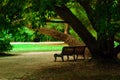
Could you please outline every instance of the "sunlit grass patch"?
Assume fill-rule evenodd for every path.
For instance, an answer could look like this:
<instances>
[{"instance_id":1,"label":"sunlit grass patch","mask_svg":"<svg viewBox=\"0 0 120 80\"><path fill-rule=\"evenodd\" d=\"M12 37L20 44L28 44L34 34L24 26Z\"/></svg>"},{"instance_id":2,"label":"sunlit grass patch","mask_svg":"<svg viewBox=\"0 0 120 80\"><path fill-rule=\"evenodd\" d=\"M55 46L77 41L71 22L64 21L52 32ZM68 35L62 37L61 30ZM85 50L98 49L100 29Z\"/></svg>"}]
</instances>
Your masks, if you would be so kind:
<instances>
[{"instance_id":1,"label":"sunlit grass patch","mask_svg":"<svg viewBox=\"0 0 120 80\"><path fill-rule=\"evenodd\" d=\"M61 51L63 46L65 45L59 45L45 44L12 44L13 48L11 51L18 52L22 52L26 51L24 52L37 51Z\"/></svg>"}]
</instances>

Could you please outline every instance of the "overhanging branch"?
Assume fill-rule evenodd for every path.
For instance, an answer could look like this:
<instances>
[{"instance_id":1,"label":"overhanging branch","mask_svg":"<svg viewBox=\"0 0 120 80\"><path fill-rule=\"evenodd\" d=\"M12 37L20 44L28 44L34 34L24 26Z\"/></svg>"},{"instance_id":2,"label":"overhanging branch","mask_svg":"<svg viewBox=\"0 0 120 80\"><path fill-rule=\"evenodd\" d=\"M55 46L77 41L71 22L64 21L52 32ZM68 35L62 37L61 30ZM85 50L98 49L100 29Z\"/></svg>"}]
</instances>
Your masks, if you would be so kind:
<instances>
[{"instance_id":1,"label":"overhanging branch","mask_svg":"<svg viewBox=\"0 0 120 80\"><path fill-rule=\"evenodd\" d=\"M92 44L96 43L96 40L95 39L85 27L79 20L79 18L78 20L74 14L73 16L73 14L66 6L58 7L60 6L55 6L55 10L56 12L63 20L68 21L68 24L72 26L71 27L75 30L75 32L79 33L78 34L83 40L86 44L89 42Z\"/></svg>"},{"instance_id":2,"label":"overhanging branch","mask_svg":"<svg viewBox=\"0 0 120 80\"><path fill-rule=\"evenodd\" d=\"M60 21L50 20L46 20L46 22L58 23L69 23L66 21L64 21L60 20L62 21L58 20Z\"/></svg>"},{"instance_id":3,"label":"overhanging branch","mask_svg":"<svg viewBox=\"0 0 120 80\"><path fill-rule=\"evenodd\" d=\"M94 12L90 5L91 4L91 0L76 0L85 10L92 25L94 28L95 22L95 18L94 20L95 17Z\"/></svg>"},{"instance_id":4,"label":"overhanging branch","mask_svg":"<svg viewBox=\"0 0 120 80\"><path fill-rule=\"evenodd\" d=\"M40 33L46 35L51 36L59 40L61 40L68 44L68 45L73 46L84 45L86 44L80 43L80 41L79 41L70 35L69 34L65 34L59 31L53 29L41 28L39 30Z\"/></svg>"}]
</instances>

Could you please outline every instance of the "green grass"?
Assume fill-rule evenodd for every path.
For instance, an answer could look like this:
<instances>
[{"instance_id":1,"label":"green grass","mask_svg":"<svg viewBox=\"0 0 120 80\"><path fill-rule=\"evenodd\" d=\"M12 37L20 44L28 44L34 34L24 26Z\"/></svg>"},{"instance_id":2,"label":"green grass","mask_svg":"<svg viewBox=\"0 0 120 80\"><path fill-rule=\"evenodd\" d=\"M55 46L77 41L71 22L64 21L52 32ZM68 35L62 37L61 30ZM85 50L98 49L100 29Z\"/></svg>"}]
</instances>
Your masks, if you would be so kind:
<instances>
[{"instance_id":1,"label":"green grass","mask_svg":"<svg viewBox=\"0 0 120 80\"><path fill-rule=\"evenodd\" d=\"M12 44L13 48L11 51L12 52L25 52L38 51L61 51L63 46L64 45L53 45L49 44L51 45L45 44Z\"/></svg>"}]
</instances>

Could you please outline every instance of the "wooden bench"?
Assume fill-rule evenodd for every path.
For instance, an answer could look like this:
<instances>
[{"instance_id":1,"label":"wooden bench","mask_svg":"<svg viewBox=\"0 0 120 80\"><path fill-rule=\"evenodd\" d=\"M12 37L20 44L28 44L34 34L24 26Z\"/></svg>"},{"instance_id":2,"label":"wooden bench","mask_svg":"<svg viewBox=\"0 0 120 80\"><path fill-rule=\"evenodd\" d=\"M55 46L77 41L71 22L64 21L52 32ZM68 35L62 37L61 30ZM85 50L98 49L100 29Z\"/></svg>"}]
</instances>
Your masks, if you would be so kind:
<instances>
[{"instance_id":1,"label":"wooden bench","mask_svg":"<svg viewBox=\"0 0 120 80\"><path fill-rule=\"evenodd\" d=\"M85 54L84 56L85 47L87 46L65 46L67 47L63 47L62 52L59 54L55 53L54 56L56 62L57 58L57 57L61 57L62 61L64 61L64 56L67 56L67 60L69 60L69 56L73 56L74 61L76 61L78 59L78 55L82 55L84 58L85 60ZM75 56L76 56L76 57L75 58Z\"/></svg>"}]
</instances>

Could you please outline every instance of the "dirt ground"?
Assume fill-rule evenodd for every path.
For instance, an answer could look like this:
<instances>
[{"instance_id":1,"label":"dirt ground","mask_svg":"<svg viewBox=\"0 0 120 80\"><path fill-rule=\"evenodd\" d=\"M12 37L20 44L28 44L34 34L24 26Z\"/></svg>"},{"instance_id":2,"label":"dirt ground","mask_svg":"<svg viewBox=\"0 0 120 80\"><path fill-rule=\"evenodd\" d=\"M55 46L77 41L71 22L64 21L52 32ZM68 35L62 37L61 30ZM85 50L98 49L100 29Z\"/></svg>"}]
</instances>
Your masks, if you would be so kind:
<instances>
[{"instance_id":1,"label":"dirt ground","mask_svg":"<svg viewBox=\"0 0 120 80\"><path fill-rule=\"evenodd\" d=\"M53 54L56 53L56 52L30 52L26 53L19 53L19 54L14 56L0 57L0 80L22 80L20 79L27 75L31 75L32 73L38 69L43 68L46 66L49 66L54 65L59 63L55 62L54 63L54 59ZM59 53L59 51L57 52L58 53Z\"/></svg>"},{"instance_id":2,"label":"dirt ground","mask_svg":"<svg viewBox=\"0 0 120 80\"><path fill-rule=\"evenodd\" d=\"M12 56L8 56L0 57L0 80L104 80L119 80L120 78L120 65L111 65L111 64L106 66L104 65L96 66L95 64L88 61L85 61L81 60L81 56L80 58L79 56L80 60L78 61L73 61L73 57L70 57L70 61L61 62L61 59L59 58L58 57L57 62L54 62L54 56L53 58L54 53L60 53L60 51L56 51L58 52L31 52L17 53L17 55ZM66 60L66 57L65 58Z\"/></svg>"}]
</instances>

